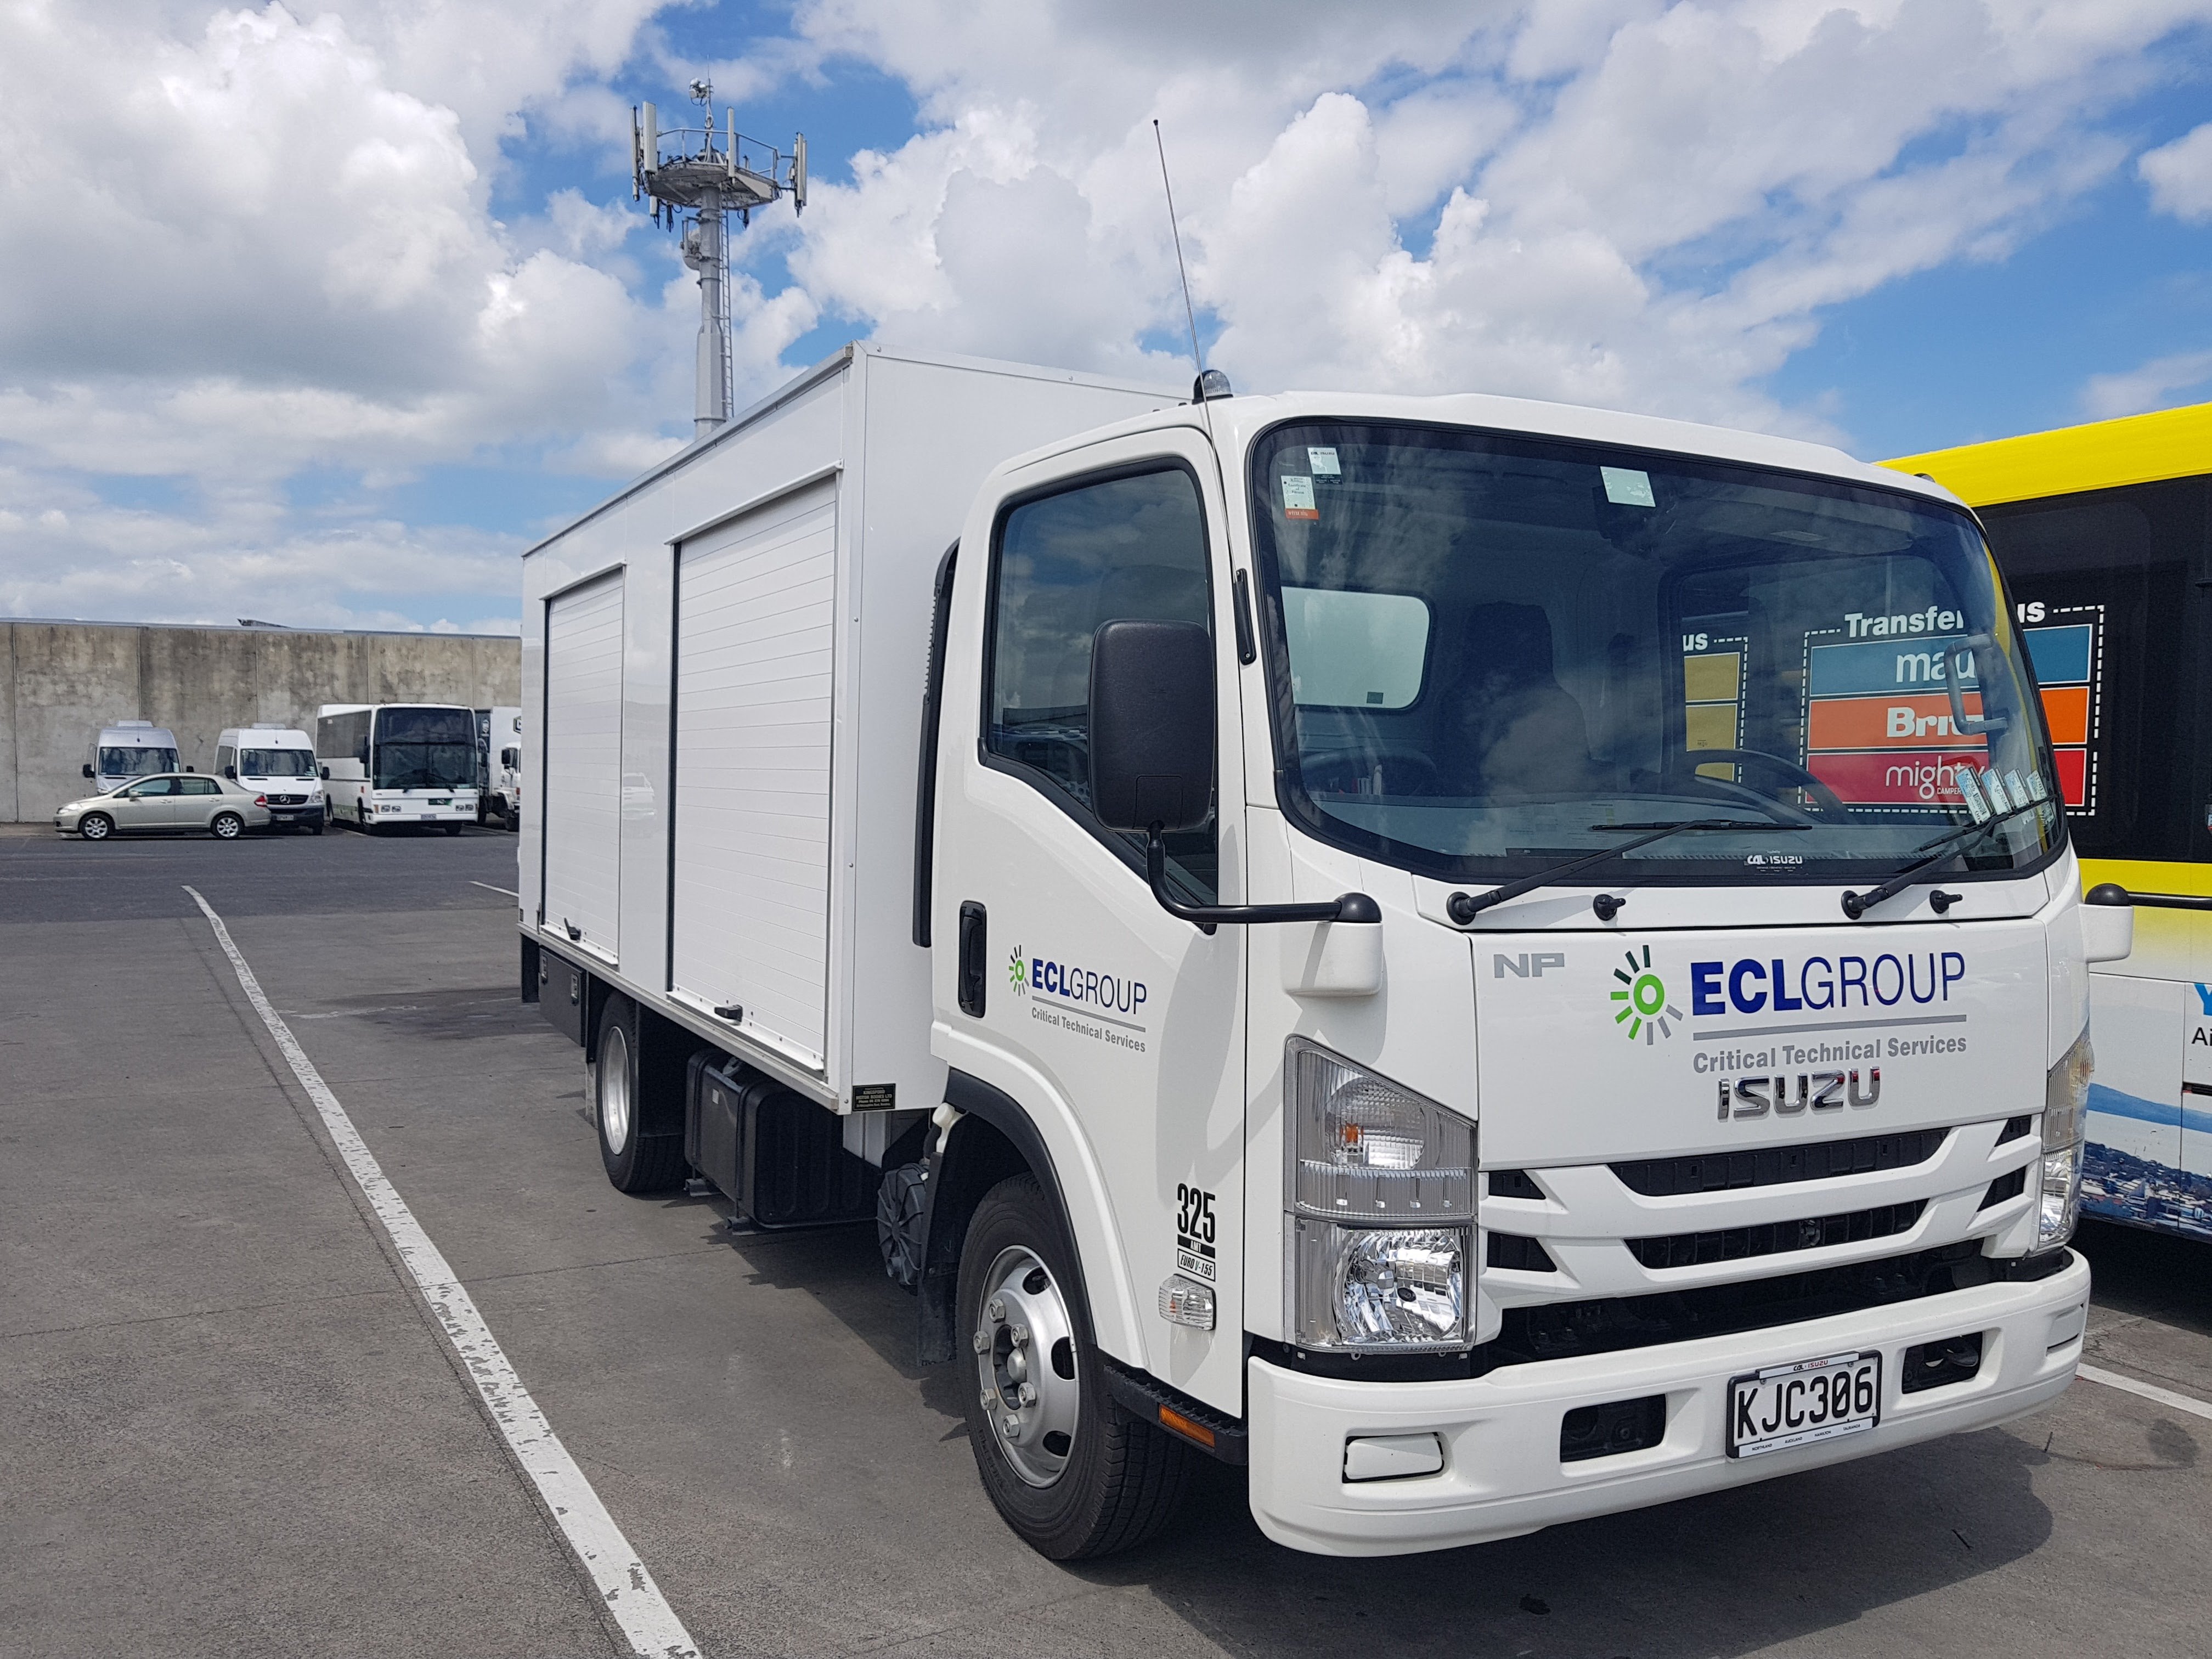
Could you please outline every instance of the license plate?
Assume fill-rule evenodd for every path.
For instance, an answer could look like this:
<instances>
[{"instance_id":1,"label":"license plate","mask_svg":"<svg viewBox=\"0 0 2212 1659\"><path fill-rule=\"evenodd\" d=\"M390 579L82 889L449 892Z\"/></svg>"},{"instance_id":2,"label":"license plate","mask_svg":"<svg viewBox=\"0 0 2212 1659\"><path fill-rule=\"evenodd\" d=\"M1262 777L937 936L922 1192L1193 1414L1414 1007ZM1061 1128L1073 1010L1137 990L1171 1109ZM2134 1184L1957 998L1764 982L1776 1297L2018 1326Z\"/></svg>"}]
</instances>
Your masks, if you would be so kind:
<instances>
[{"instance_id":1,"label":"license plate","mask_svg":"<svg viewBox=\"0 0 2212 1659\"><path fill-rule=\"evenodd\" d=\"M1877 1426L1881 1391L1881 1356L1878 1351L1832 1355L1771 1367L1730 1379L1728 1452L1731 1457L1747 1457L1869 1431Z\"/></svg>"}]
</instances>

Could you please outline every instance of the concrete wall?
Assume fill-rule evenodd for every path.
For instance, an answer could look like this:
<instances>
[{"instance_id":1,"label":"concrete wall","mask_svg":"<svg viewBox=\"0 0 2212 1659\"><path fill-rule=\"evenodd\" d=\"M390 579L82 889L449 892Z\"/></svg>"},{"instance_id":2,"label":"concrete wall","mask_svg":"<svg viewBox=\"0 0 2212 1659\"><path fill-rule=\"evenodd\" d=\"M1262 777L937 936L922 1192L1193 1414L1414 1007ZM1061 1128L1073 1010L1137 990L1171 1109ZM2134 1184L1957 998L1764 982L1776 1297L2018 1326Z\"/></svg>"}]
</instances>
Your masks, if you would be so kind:
<instances>
[{"instance_id":1,"label":"concrete wall","mask_svg":"<svg viewBox=\"0 0 2212 1659\"><path fill-rule=\"evenodd\" d=\"M318 708L327 702L435 702L483 707L520 704L520 641L511 637L416 634L356 634L31 621L0 621L0 821L37 821L85 791L82 772L100 726L122 719L144 719L176 732L182 763L210 770L218 734L228 726L264 724L314 731Z\"/></svg>"}]
</instances>

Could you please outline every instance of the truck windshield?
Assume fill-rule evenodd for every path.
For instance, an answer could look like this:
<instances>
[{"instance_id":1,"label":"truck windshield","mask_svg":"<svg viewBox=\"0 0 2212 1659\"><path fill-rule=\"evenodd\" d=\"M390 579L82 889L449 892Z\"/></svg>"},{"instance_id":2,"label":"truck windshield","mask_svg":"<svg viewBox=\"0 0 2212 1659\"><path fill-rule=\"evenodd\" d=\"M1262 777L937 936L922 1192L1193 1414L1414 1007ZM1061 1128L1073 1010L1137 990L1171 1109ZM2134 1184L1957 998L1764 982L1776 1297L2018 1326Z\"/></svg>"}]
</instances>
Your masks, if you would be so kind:
<instances>
[{"instance_id":1,"label":"truck windshield","mask_svg":"<svg viewBox=\"0 0 2212 1659\"><path fill-rule=\"evenodd\" d=\"M288 749L252 749L240 750L236 768L241 776L266 777L306 777L313 775L316 770L315 758L308 750Z\"/></svg>"},{"instance_id":2,"label":"truck windshield","mask_svg":"<svg viewBox=\"0 0 2212 1659\"><path fill-rule=\"evenodd\" d=\"M475 787L477 759L473 713L464 708L386 708L378 711L372 787L380 789L447 789Z\"/></svg>"},{"instance_id":3,"label":"truck windshield","mask_svg":"<svg viewBox=\"0 0 2212 1659\"><path fill-rule=\"evenodd\" d=\"M135 746L103 746L99 749L97 769L99 775L109 777L137 777L177 770L177 751L173 749Z\"/></svg>"},{"instance_id":4,"label":"truck windshield","mask_svg":"<svg viewBox=\"0 0 2212 1659\"><path fill-rule=\"evenodd\" d=\"M1284 807L1322 839L1443 879L1512 879L1626 839L1632 826L1715 816L1771 822L1775 831L1665 836L1622 854L1613 878L1703 882L1856 879L1899 868L1948 827L1988 824L1936 869L1996 872L2037 865L2063 843L2065 794L1994 564L1970 516L1914 495L1675 456L1448 428L1334 422L1274 428L1255 447L1252 483Z\"/></svg>"}]
</instances>

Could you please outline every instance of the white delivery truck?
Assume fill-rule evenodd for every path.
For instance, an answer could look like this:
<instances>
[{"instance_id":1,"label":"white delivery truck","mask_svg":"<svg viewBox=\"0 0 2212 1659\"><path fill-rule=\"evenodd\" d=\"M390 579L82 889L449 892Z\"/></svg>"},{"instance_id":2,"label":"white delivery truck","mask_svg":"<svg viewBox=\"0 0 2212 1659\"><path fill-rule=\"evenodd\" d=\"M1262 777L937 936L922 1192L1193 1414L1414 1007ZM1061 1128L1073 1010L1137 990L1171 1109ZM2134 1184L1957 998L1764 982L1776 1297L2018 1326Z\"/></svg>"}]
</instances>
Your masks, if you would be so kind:
<instances>
[{"instance_id":1,"label":"white delivery truck","mask_svg":"<svg viewBox=\"0 0 2212 1659\"><path fill-rule=\"evenodd\" d=\"M2090 1274L2071 1250L2088 1064L2087 964L2125 953L2133 917L2117 888L2082 897L2035 689L1976 520L1941 489L1804 442L1488 396L1174 396L1080 376L853 346L528 553L523 650L531 788L520 854L522 991L584 1049L605 1170L631 1193L703 1175L762 1226L876 1215L888 1269L917 1292L923 1358L957 1364L980 1474L1012 1527L1053 1557L1103 1553L1158 1527L1194 1455L1245 1463L1257 1523L1285 1545L1347 1556L1457 1546L1802 1470L2017 1417L2060 1394L2080 1358Z\"/></svg>"},{"instance_id":2,"label":"white delivery truck","mask_svg":"<svg viewBox=\"0 0 2212 1659\"><path fill-rule=\"evenodd\" d=\"M257 726L224 729L218 737L216 766L220 775L261 795L267 807L272 826L293 826L322 835L325 823L325 796L313 743L303 730Z\"/></svg>"},{"instance_id":3,"label":"white delivery truck","mask_svg":"<svg viewBox=\"0 0 2212 1659\"><path fill-rule=\"evenodd\" d=\"M329 815L368 834L405 825L438 826L453 836L477 819L478 745L475 712L470 708L431 704L323 705L319 710L316 744Z\"/></svg>"},{"instance_id":4,"label":"white delivery truck","mask_svg":"<svg viewBox=\"0 0 2212 1659\"><path fill-rule=\"evenodd\" d=\"M98 793L106 793L123 787L138 777L179 771L179 749L173 732L139 719L116 721L99 729L91 759L83 764L82 776L95 782Z\"/></svg>"},{"instance_id":5,"label":"white delivery truck","mask_svg":"<svg viewBox=\"0 0 2212 1659\"><path fill-rule=\"evenodd\" d=\"M520 829L521 805L520 756L522 738L521 709L514 706L476 709L479 758L477 821L482 823L495 813L510 831Z\"/></svg>"}]
</instances>

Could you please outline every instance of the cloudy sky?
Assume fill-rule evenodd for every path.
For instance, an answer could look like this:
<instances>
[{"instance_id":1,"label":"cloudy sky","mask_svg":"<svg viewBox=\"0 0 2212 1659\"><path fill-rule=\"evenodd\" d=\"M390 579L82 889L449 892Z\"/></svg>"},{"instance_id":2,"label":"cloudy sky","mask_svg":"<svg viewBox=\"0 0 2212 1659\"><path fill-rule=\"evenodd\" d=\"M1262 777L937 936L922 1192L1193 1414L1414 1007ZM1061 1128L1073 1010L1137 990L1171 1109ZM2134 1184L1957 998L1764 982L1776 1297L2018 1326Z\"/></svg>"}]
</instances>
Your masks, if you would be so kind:
<instances>
[{"instance_id":1,"label":"cloudy sky","mask_svg":"<svg viewBox=\"0 0 2212 1659\"><path fill-rule=\"evenodd\" d=\"M746 5L630 0L311 0L244 9L180 0L0 0L0 615L507 630L516 622L519 550L688 435L696 295L674 246L629 200L629 109L708 75L748 135L808 134L815 181L806 214L763 213L734 248L740 402L855 337L1188 382L1187 348L1150 122L1164 125L1202 335L1238 386L1504 391L1823 437L1869 458L2212 398L2212 0L811 0Z\"/></svg>"}]
</instances>

